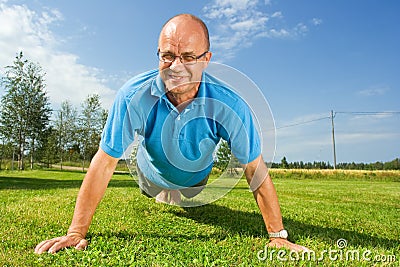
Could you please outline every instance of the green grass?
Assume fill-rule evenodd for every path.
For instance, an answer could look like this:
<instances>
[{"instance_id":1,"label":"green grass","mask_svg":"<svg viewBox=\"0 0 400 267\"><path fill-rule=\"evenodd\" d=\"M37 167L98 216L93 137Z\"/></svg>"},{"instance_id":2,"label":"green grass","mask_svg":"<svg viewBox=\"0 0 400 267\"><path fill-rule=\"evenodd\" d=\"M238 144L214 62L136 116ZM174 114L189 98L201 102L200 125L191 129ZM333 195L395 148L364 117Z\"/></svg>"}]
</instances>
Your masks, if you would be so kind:
<instances>
[{"instance_id":1,"label":"green grass","mask_svg":"<svg viewBox=\"0 0 400 267\"><path fill-rule=\"evenodd\" d=\"M264 251L269 239L260 214L244 179L225 197L209 205L193 208L183 208L157 204L141 195L133 179L126 175L115 175L96 213L88 235L89 247L84 251L66 249L54 255L49 254L35 255L33 250L37 243L45 239L65 234L70 222L76 198L83 176L81 172L42 171L4 172L0 173L0 240L0 266L286 266L400 266L400 172L319 172L314 175L310 172L288 171L272 172L279 197L285 224L292 241L306 246L316 252L316 258L324 257L321 261L302 259L291 261L288 251L280 251L288 261L279 261L276 250ZM358 252L360 259L365 251L372 253L366 255L371 261L346 260L346 253ZM343 237L347 242L347 247L339 250L335 242ZM384 263L376 260L383 257L388 261ZM267 255L266 259L259 259L257 255ZM331 258L327 254L322 251L331 251Z\"/></svg>"}]
</instances>

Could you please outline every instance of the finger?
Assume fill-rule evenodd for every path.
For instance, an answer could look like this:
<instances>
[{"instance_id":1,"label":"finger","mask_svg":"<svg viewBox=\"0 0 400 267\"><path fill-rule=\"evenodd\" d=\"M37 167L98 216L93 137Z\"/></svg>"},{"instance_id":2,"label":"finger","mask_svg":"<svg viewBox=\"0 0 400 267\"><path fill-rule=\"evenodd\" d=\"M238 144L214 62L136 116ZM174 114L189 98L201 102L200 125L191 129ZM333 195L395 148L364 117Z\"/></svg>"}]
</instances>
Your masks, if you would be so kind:
<instances>
[{"instance_id":1,"label":"finger","mask_svg":"<svg viewBox=\"0 0 400 267\"><path fill-rule=\"evenodd\" d=\"M86 248L88 245L88 241L85 239L83 239L74 247L78 250L82 250L86 249Z\"/></svg>"},{"instance_id":2,"label":"finger","mask_svg":"<svg viewBox=\"0 0 400 267\"><path fill-rule=\"evenodd\" d=\"M39 252L41 251L41 247L47 242L49 241L47 240L40 242L35 248L35 250L34 250L36 254L41 254Z\"/></svg>"},{"instance_id":3,"label":"finger","mask_svg":"<svg viewBox=\"0 0 400 267\"><path fill-rule=\"evenodd\" d=\"M273 247L278 248L282 247L282 243L281 245L280 243L277 239L273 239L272 241L271 239L267 246L269 247Z\"/></svg>"},{"instance_id":4,"label":"finger","mask_svg":"<svg viewBox=\"0 0 400 267\"><path fill-rule=\"evenodd\" d=\"M309 249L303 246L292 243L288 241L287 242L287 243L283 245L292 251L300 252L302 251L309 252Z\"/></svg>"},{"instance_id":5,"label":"finger","mask_svg":"<svg viewBox=\"0 0 400 267\"><path fill-rule=\"evenodd\" d=\"M267 245L270 247L280 248L284 248L288 249L292 251L299 252L303 251L307 252L311 251L309 249L303 246L292 243L290 241L282 239L274 239Z\"/></svg>"},{"instance_id":6,"label":"finger","mask_svg":"<svg viewBox=\"0 0 400 267\"><path fill-rule=\"evenodd\" d=\"M292 251L299 252L306 250L305 249L305 247L300 246L296 245L291 245L293 246L288 246L286 247Z\"/></svg>"},{"instance_id":7,"label":"finger","mask_svg":"<svg viewBox=\"0 0 400 267\"><path fill-rule=\"evenodd\" d=\"M59 238L53 238L55 239L46 240L37 245L35 249L35 253L40 254L46 251L51 247L55 244L54 243L58 242Z\"/></svg>"},{"instance_id":8,"label":"finger","mask_svg":"<svg viewBox=\"0 0 400 267\"><path fill-rule=\"evenodd\" d=\"M309 250L308 248L303 246L298 246L300 247L300 251L309 252L310 252L310 248Z\"/></svg>"},{"instance_id":9,"label":"finger","mask_svg":"<svg viewBox=\"0 0 400 267\"><path fill-rule=\"evenodd\" d=\"M62 238L62 239L55 243L48 249L48 252L53 254L60 250L64 248L69 247L74 245L73 241L67 238Z\"/></svg>"}]
</instances>

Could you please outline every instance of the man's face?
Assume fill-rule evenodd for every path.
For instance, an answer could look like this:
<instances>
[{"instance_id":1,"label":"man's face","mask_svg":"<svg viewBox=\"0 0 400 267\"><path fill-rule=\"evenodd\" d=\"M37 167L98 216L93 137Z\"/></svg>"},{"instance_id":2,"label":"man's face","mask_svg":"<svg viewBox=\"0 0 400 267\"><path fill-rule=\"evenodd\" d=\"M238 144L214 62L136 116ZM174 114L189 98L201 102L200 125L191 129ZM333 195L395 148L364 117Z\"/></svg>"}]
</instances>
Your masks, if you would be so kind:
<instances>
[{"instance_id":1,"label":"man's face","mask_svg":"<svg viewBox=\"0 0 400 267\"><path fill-rule=\"evenodd\" d=\"M159 51L164 54L176 56L175 60L171 63L159 62L159 67L160 75L166 87L166 91L176 94L183 94L193 90L197 90L199 83L201 80L203 70L205 69L211 57L211 53L209 52L197 60L197 63L192 65L183 64L180 60L179 56L193 56L197 57L207 51L207 47L205 37L201 27L198 23L187 18L180 18L178 17L168 23L163 29L160 35L159 42Z\"/></svg>"}]
</instances>

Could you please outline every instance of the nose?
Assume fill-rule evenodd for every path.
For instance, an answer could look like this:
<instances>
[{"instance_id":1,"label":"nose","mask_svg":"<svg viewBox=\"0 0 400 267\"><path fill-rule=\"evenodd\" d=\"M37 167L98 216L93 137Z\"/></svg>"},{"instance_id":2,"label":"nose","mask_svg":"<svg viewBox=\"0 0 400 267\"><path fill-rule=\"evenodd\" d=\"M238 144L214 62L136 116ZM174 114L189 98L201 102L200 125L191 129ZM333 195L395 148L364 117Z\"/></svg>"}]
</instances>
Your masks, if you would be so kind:
<instances>
[{"instance_id":1,"label":"nose","mask_svg":"<svg viewBox=\"0 0 400 267\"><path fill-rule=\"evenodd\" d=\"M182 69L184 65L181 60L181 57L176 56L173 62L171 62L171 64L169 68L172 70Z\"/></svg>"}]
</instances>

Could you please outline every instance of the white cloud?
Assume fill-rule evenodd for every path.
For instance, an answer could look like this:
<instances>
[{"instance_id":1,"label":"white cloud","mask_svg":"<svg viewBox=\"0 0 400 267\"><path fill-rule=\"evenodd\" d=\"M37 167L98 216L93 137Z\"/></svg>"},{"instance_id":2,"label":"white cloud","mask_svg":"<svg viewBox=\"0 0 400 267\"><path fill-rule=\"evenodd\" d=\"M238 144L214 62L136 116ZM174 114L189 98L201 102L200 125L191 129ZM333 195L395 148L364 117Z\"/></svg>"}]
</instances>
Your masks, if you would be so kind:
<instances>
[{"instance_id":1,"label":"white cloud","mask_svg":"<svg viewBox=\"0 0 400 267\"><path fill-rule=\"evenodd\" d=\"M378 96L383 95L390 90L390 88L385 86L378 86L374 87L363 90L358 91L358 94L362 96L368 96L366 97L373 96Z\"/></svg>"},{"instance_id":2,"label":"white cloud","mask_svg":"<svg viewBox=\"0 0 400 267\"><path fill-rule=\"evenodd\" d=\"M45 9L39 12L31 9L25 5L9 5L4 1L0 3L0 60L1 72L6 65L11 65L17 53L22 51L27 59L39 64L43 69L46 74L45 78L51 103L56 107L64 100L68 100L78 107L89 94L97 93L101 96L104 106L107 107L111 104L115 92L106 86L104 81L100 77L101 70L86 66L82 64L78 63L79 59L77 55L60 50L60 43L59 38L48 28L52 25L59 23L64 19L62 15L57 9Z\"/></svg>"},{"instance_id":3,"label":"white cloud","mask_svg":"<svg viewBox=\"0 0 400 267\"><path fill-rule=\"evenodd\" d=\"M215 0L210 4L205 6L202 11L205 18L210 28L212 50L214 51L218 61L224 61L233 58L240 49L252 46L255 40L261 38L296 38L307 33L309 29L305 23L300 22L296 25L291 27L282 26L283 13L280 11L276 11L271 14L263 11L267 6L270 6L270 1L250 0ZM315 19L311 21L315 25L321 21Z\"/></svg>"},{"instance_id":4,"label":"white cloud","mask_svg":"<svg viewBox=\"0 0 400 267\"><path fill-rule=\"evenodd\" d=\"M314 25L318 25L322 24L323 20L322 22L322 19L318 18L313 18L312 21L313 26Z\"/></svg>"},{"instance_id":5,"label":"white cloud","mask_svg":"<svg viewBox=\"0 0 400 267\"><path fill-rule=\"evenodd\" d=\"M371 114L365 113L356 113L348 120L354 125L356 122L358 126L360 124L366 127L371 126L373 122L374 123L380 122L384 119L393 119L395 116L392 112L388 111L386 112L384 111L380 113L376 113L372 112Z\"/></svg>"},{"instance_id":6,"label":"white cloud","mask_svg":"<svg viewBox=\"0 0 400 267\"><path fill-rule=\"evenodd\" d=\"M376 141L381 141L383 142L391 139L396 140L400 137L400 133L388 132L355 132L353 133L342 133L337 135L336 138L336 142L339 144L349 144L362 143L366 143Z\"/></svg>"},{"instance_id":7,"label":"white cloud","mask_svg":"<svg viewBox=\"0 0 400 267\"><path fill-rule=\"evenodd\" d=\"M298 35L302 35L308 32L309 28L308 30L307 24L306 26L304 23L298 23L294 28L293 34Z\"/></svg>"},{"instance_id":8,"label":"white cloud","mask_svg":"<svg viewBox=\"0 0 400 267\"><path fill-rule=\"evenodd\" d=\"M258 1L252 0L225 0L221 1L214 1L212 5L204 6L203 11L205 18L216 23L209 23L209 25L215 25L215 33L211 35L211 44L214 51L223 51L224 57L229 58L233 57L236 51L242 47L246 47L251 46L254 37L261 33L266 23L269 19L267 15L257 10Z\"/></svg>"},{"instance_id":9,"label":"white cloud","mask_svg":"<svg viewBox=\"0 0 400 267\"><path fill-rule=\"evenodd\" d=\"M283 18L282 12L278 11L274 13L270 16L273 18Z\"/></svg>"}]
</instances>

